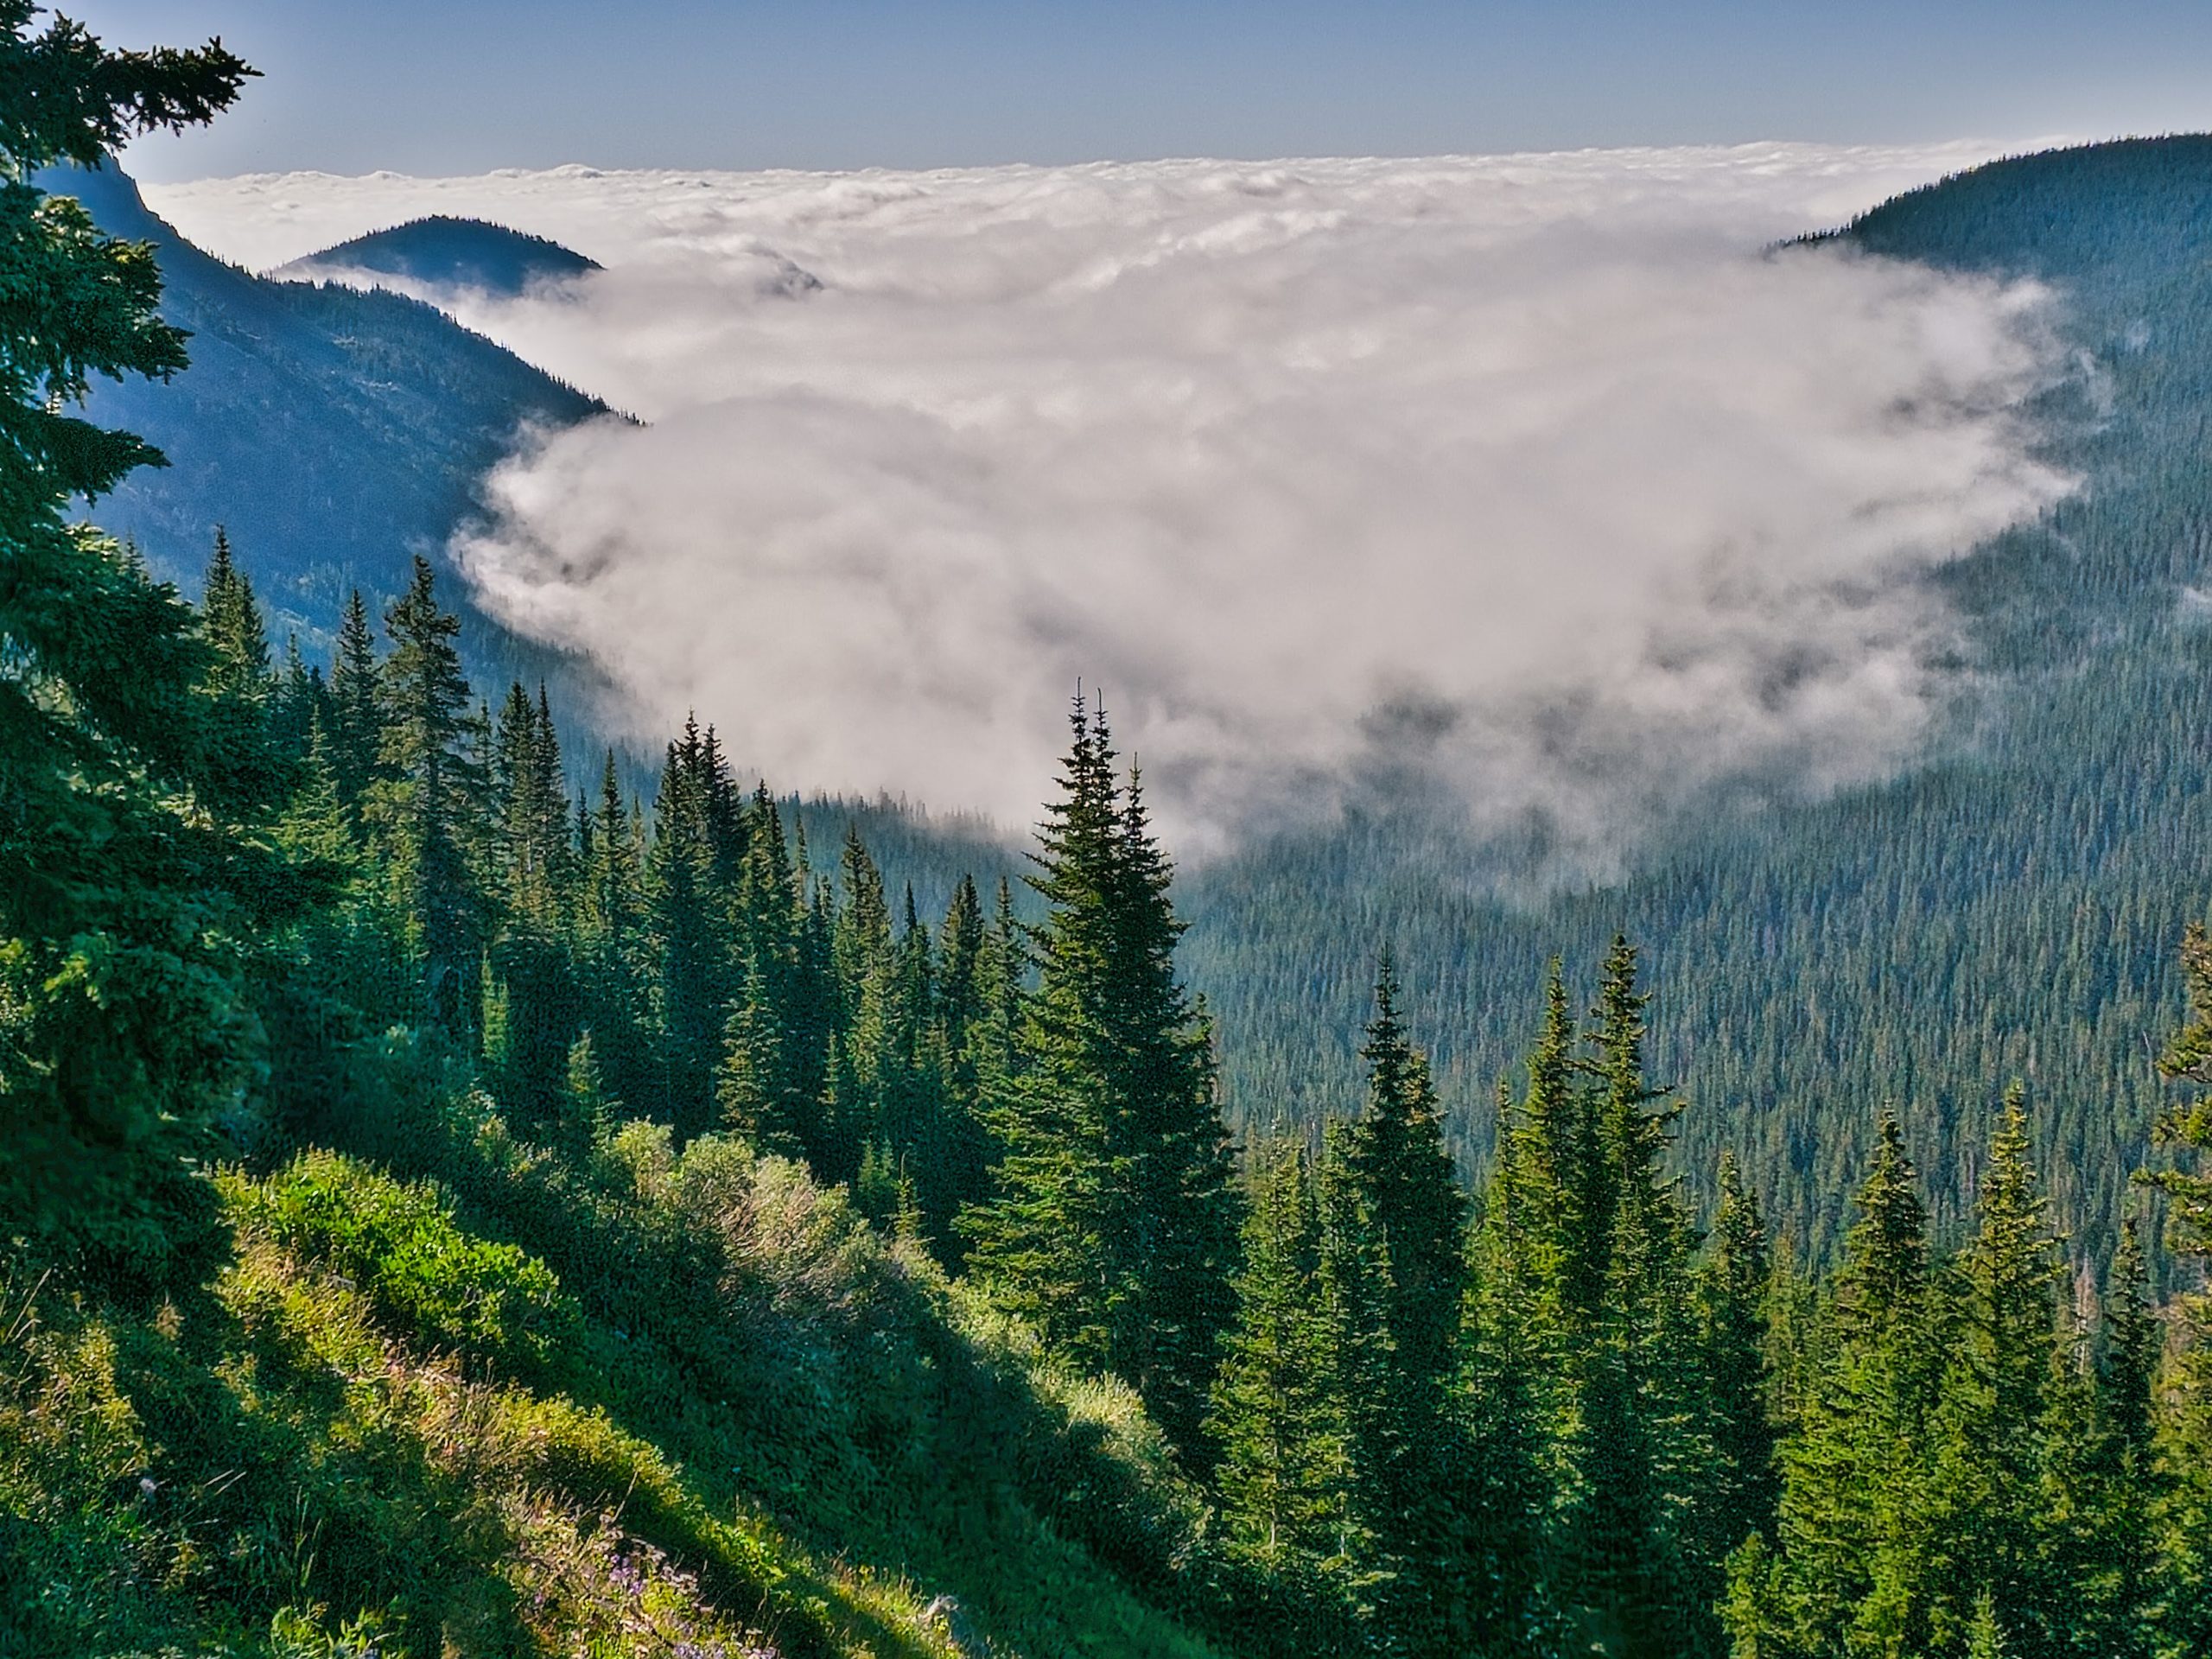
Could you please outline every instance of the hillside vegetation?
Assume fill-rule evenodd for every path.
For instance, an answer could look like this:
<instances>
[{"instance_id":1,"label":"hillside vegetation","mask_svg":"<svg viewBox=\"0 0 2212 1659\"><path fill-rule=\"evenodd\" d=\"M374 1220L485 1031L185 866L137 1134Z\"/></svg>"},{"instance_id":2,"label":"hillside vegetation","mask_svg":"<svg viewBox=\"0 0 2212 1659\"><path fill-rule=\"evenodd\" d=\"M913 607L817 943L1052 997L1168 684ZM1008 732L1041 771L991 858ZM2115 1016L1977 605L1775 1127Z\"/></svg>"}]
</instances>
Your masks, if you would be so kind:
<instances>
[{"instance_id":1,"label":"hillside vegetation","mask_svg":"<svg viewBox=\"0 0 2212 1659\"><path fill-rule=\"evenodd\" d=\"M141 434L170 464L121 480L100 515L111 532L133 541L161 575L177 582L196 575L217 525L253 550L257 582L281 630L327 641L352 587L387 598L404 586L413 554L441 559L454 530L479 508L478 481L534 426L557 428L607 413L605 405L526 363L426 303L391 292L260 277L204 254L145 208L132 181L108 158L96 168L65 166L41 177L48 191L79 198L104 232L153 245L165 279L160 315L192 335L190 365L165 382L99 380L86 403L92 418ZM478 661L543 671L538 658L518 654L480 620L474 631Z\"/></svg>"},{"instance_id":2,"label":"hillside vegetation","mask_svg":"<svg viewBox=\"0 0 2212 1659\"><path fill-rule=\"evenodd\" d=\"M111 56L78 27L0 0L0 244L25 309L0 315L0 1654L756 1659L1198 1655L1829 1659L1835 1655L2190 1659L2212 1646L2212 936L2182 938L2188 1001L2139 1031L2179 1084L2101 1274L2069 1263L2020 1090L1996 1108L1959 1228L1939 1226L1899 1121L1880 1110L1834 1271L1811 1272L1768 1233L1771 1190L1723 1155L1700 1204L1675 1172L1715 1115L1656 1083L1638 948L1612 935L1586 1002L1551 965L1478 1189L1465 1180L1393 950L1367 957L1357 1106L1320 1135L1232 1138L1223 1121L1214 1015L1183 977L1174 872L1098 710L1079 699L1034 848L1028 912L963 879L928 917L850 830L828 875L767 785L742 789L712 727L671 741L649 807L606 756L596 788L572 795L550 696L517 683L484 710L426 559L381 615L347 596L328 670L272 661L256 588L219 535L194 607L68 510L146 461L142 441L78 416L92 374L157 377L182 365L150 248L98 235L79 205L22 181L32 169L219 112L250 72L226 50ZM1929 1003L1914 1052L1942 1055L1961 1020Z\"/></svg>"}]
</instances>

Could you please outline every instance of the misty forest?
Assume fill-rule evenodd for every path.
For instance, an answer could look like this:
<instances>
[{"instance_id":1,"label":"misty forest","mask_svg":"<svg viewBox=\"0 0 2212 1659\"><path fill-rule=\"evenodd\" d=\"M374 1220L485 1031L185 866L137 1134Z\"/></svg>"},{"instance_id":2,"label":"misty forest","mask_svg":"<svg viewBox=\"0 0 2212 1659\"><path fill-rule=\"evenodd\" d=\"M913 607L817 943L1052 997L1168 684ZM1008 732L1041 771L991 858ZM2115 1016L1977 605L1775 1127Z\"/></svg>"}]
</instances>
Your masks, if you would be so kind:
<instances>
[{"instance_id":1,"label":"misty forest","mask_svg":"<svg viewBox=\"0 0 2212 1659\"><path fill-rule=\"evenodd\" d=\"M2067 290L2084 375L2039 394L2047 459L2091 483L1945 570L1976 671L1923 766L1821 798L1688 815L1618 878L1482 884L1464 866L1545 854L1475 843L1430 804L1387 792L1182 877L1109 702L1076 690L1027 854L894 807L785 794L742 769L744 707L639 752L572 663L505 632L425 546L518 423L622 418L410 298L254 277L183 245L102 162L134 135L214 120L253 72L223 47L129 54L0 0L0 1656L1614 1656L1616 1659L2191 1659L2212 1643L2212 876L2207 874L2204 421L2212 412L2212 141L2139 142L2013 159L1900 198L1841 232L1859 257L2031 276ZM431 270L461 236L480 284L567 250L427 219L354 257ZM274 503L252 483L254 456L332 474ZM94 527L129 502L144 541Z\"/></svg>"}]
</instances>

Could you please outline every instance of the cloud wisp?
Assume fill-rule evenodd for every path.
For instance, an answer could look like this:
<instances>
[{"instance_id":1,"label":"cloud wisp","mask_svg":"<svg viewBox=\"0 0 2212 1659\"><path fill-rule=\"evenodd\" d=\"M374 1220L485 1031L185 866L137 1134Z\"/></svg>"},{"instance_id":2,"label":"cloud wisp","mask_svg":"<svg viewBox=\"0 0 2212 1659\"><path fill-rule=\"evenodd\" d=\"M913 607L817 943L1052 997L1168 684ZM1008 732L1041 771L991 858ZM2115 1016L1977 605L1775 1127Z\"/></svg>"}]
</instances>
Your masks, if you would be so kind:
<instances>
[{"instance_id":1,"label":"cloud wisp","mask_svg":"<svg viewBox=\"0 0 2212 1659\"><path fill-rule=\"evenodd\" d=\"M149 192L187 232L258 264L416 213L474 213L567 241L609 269L518 302L443 296L462 318L650 423L591 425L530 444L486 482L487 521L455 550L485 603L523 632L593 653L656 729L694 706L785 786L896 794L1027 822L1059 741L1055 710L1079 677L1099 688L1182 846L1200 852L1283 812L1323 810L1382 770L1442 784L1481 833L1538 833L1583 868L1604 868L1649 826L1732 786L1817 793L1904 764L1942 702L1950 622L1925 575L2067 487L2031 456L2021 402L2050 373L2046 295L1815 249L1767 246L1971 158L1967 153L1772 148L1451 160L1147 164L914 175L512 174L455 181L245 179Z\"/></svg>"}]
</instances>

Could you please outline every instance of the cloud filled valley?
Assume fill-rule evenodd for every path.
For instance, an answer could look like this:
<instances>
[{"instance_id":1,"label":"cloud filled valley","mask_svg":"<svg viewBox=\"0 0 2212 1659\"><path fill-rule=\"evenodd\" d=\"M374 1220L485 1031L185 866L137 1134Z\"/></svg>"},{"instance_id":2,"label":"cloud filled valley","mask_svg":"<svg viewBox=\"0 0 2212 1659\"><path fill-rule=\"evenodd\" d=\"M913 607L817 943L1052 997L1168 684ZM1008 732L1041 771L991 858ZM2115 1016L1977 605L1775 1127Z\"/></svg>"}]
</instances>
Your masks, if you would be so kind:
<instances>
[{"instance_id":1,"label":"cloud filled valley","mask_svg":"<svg viewBox=\"0 0 2212 1659\"><path fill-rule=\"evenodd\" d=\"M1646 825L1731 785L1816 793L1901 765L1940 706L1951 623L1924 575L2069 487L2031 455L2022 401L2057 371L2049 295L1809 248L1769 249L1977 155L1781 147L1465 160L1166 163L901 175L505 173L455 181L281 175L149 188L152 205L216 251L260 266L422 213L479 215L568 243L607 269L519 300L438 295L464 321L640 417L531 441L486 483L487 519L455 550L485 604L525 633L590 652L632 696L642 732L698 709L746 761L789 787L897 794L1026 823L1059 747L1058 707L1079 679L1099 689L1181 847L1203 852L1262 817L1322 809L1381 767L1445 786L1486 832L1540 824L1586 862L1604 863Z\"/></svg>"}]
</instances>

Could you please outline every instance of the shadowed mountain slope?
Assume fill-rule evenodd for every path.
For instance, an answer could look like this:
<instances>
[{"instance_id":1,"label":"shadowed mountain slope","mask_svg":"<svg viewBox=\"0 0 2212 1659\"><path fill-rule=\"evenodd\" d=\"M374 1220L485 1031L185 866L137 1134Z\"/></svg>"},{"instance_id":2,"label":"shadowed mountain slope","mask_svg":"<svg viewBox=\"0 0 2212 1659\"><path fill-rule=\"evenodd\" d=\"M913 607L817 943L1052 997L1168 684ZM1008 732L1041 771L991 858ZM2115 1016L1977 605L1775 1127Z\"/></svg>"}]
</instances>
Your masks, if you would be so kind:
<instances>
[{"instance_id":1,"label":"shadowed mountain slope","mask_svg":"<svg viewBox=\"0 0 2212 1659\"><path fill-rule=\"evenodd\" d=\"M104 231L156 244L164 279L163 316L191 332L191 366L169 385L101 383L88 410L93 420L137 432L161 448L171 466L136 474L97 510L102 526L136 540L158 573L194 585L217 523L226 525L273 618L272 632L320 635L334 627L349 586L381 598L404 588L409 558L418 550L442 563L448 533L475 509L478 482L531 425L562 426L607 413L605 407L425 304L393 293L260 278L200 251L145 207L132 181L111 166L97 172L59 168L39 180L42 188L79 197Z\"/></svg>"}]
</instances>

